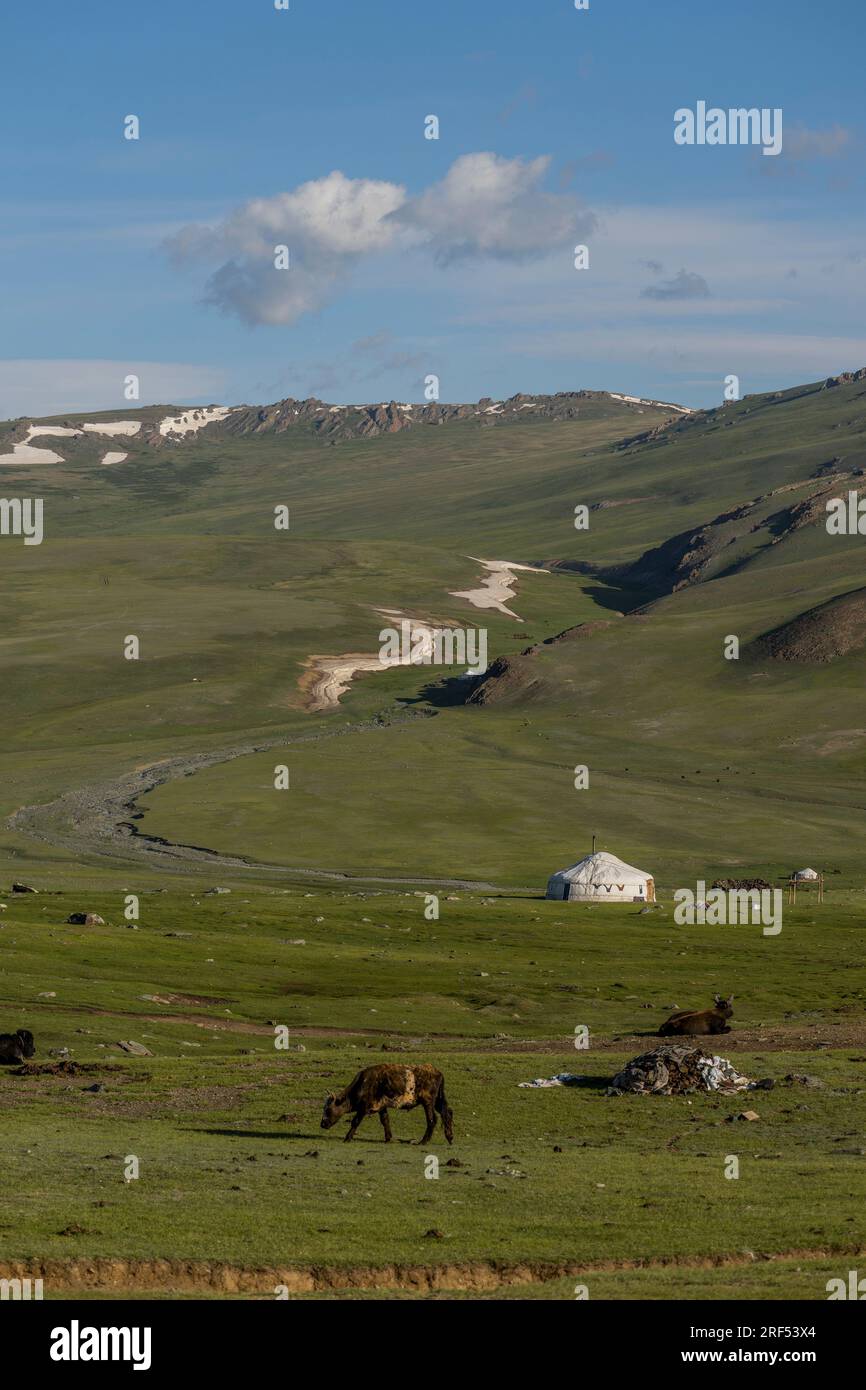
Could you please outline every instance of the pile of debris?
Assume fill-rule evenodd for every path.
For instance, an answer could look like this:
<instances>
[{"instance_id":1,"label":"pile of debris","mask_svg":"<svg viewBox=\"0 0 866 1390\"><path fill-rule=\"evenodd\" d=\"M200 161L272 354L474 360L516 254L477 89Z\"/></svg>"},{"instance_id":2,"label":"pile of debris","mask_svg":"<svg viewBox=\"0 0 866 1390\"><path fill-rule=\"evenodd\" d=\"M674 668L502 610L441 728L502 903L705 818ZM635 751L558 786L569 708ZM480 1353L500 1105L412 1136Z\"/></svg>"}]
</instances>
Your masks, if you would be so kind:
<instances>
[{"instance_id":1,"label":"pile of debris","mask_svg":"<svg viewBox=\"0 0 866 1390\"><path fill-rule=\"evenodd\" d=\"M631 1060L613 1079L608 1095L631 1093L670 1095L687 1094L698 1091L716 1091L730 1093L753 1088L759 1084L738 1073L727 1059L709 1054L698 1047L679 1044L664 1044Z\"/></svg>"},{"instance_id":2,"label":"pile of debris","mask_svg":"<svg viewBox=\"0 0 866 1390\"><path fill-rule=\"evenodd\" d=\"M761 878L748 879L718 878L711 884L712 889L721 889L727 891L741 891L768 890L772 887L767 881Z\"/></svg>"}]
</instances>

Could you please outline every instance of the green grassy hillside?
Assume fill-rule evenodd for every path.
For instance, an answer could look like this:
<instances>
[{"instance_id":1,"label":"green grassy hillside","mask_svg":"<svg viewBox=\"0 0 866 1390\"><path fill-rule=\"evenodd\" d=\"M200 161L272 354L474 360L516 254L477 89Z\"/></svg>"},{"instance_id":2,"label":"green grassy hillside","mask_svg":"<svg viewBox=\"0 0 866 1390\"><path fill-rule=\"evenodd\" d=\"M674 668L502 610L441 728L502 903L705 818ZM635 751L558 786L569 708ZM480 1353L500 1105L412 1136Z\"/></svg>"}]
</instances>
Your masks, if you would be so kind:
<instances>
[{"instance_id":1,"label":"green grassy hillside","mask_svg":"<svg viewBox=\"0 0 866 1390\"><path fill-rule=\"evenodd\" d=\"M362 724L380 708L426 700L439 671L400 669L360 678L334 711L318 717L305 712L299 682L310 654L376 651L383 606L453 624L484 623L490 657L515 653L575 624L602 617L614 623L585 642L556 644L533 658L533 696L472 709L440 707L436 719L392 739L393 751L368 734L295 750L296 790L284 799L261 792L267 762L239 760L161 789L147 802L147 832L223 849L229 824L238 853L278 864L468 875L532 884L549 865L583 849L593 829L628 857L688 861L693 851L723 863L823 857L852 873L863 848L857 823L838 833L859 795L853 773L862 755L862 652L855 651L826 669L781 670L723 660L723 640L733 632L742 644L863 581L862 537L829 537L819 521L788 529L761 520L829 486L811 476L830 460L850 472L863 462L864 383L857 381L754 398L687 418L623 448L619 441L640 422L623 407L595 405L585 419L485 428L470 420L329 446L302 433L243 437L213 435L148 451L131 444L127 463L99 469L90 438L65 465L5 469L6 488L38 485L45 502L46 542L36 548L6 537L1 548L8 601L0 708L8 738L3 810L49 800L77 785L174 755L235 744L241 738L304 737L344 719ZM644 552L778 488L793 489L761 504L753 545L711 532L710 549L737 563L712 561L700 582L667 596L616 577ZM478 582L480 569L468 555L597 567L520 576L514 606L523 623L449 596ZM6 828L3 843L25 861L44 852ZM596 770L588 794L572 792L570 770L581 762ZM643 622L615 617L649 597L656 599ZM123 640L131 632L142 642L139 662L123 660ZM291 531L274 530L273 508L290 506ZM589 531L574 530L577 504L591 506ZM335 844L351 847L350 864L334 854ZM428 830L413 840L413 820Z\"/></svg>"}]
</instances>

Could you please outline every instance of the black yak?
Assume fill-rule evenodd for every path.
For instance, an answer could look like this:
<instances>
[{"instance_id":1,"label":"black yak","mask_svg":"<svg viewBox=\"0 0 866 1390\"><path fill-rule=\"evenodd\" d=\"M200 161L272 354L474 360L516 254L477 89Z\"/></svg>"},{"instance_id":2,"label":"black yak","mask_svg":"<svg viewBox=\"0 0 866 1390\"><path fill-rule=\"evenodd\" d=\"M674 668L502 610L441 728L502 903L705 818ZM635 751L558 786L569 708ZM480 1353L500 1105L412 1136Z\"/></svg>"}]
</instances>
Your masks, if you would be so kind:
<instances>
[{"instance_id":1,"label":"black yak","mask_svg":"<svg viewBox=\"0 0 866 1390\"><path fill-rule=\"evenodd\" d=\"M36 1050L33 1035L29 1030L20 1029L14 1034L0 1034L0 1064L20 1064L34 1055Z\"/></svg>"}]
</instances>

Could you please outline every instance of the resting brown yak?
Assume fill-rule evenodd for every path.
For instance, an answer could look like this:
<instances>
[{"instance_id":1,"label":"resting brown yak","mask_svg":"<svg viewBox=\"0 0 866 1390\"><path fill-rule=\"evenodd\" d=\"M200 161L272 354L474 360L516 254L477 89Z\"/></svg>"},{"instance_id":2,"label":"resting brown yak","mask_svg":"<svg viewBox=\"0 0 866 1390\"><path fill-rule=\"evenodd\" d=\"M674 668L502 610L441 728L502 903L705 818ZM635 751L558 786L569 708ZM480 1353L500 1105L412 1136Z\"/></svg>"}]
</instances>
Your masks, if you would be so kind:
<instances>
[{"instance_id":1,"label":"resting brown yak","mask_svg":"<svg viewBox=\"0 0 866 1390\"><path fill-rule=\"evenodd\" d=\"M731 1031L726 1022L733 1014L732 1004L734 996L732 995L725 999L719 995L715 995L713 1008L702 1011L693 1011L681 1010L673 1013L661 1026L658 1031L658 1036L698 1036L727 1033Z\"/></svg>"},{"instance_id":2,"label":"resting brown yak","mask_svg":"<svg viewBox=\"0 0 866 1390\"><path fill-rule=\"evenodd\" d=\"M385 1142L391 1142L392 1136L388 1109L408 1110L420 1105L424 1109L427 1122L425 1131L419 1143L426 1144L434 1132L437 1113L441 1116L445 1136L449 1144L453 1141L452 1113L445 1096L443 1075L439 1070L428 1064L410 1067L392 1064L377 1064L361 1070L345 1089L326 1097L321 1123L322 1129L329 1129L343 1116L352 1112L353 1117L344 1141L351 1141L362 1120L368 1115L378 1113L384 1130Z\"/></svg>"}]
</instances>

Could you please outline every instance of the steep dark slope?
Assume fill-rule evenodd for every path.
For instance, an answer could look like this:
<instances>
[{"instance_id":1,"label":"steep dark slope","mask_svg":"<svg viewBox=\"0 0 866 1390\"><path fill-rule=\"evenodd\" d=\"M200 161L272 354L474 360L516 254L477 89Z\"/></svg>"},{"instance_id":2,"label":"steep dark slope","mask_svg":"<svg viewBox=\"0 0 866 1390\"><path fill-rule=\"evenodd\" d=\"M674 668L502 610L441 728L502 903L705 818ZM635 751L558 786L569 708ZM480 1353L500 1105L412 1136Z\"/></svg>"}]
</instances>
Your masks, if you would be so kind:
<instances>
[{"instance_id":1,"label":"steep dark slope","mask_svg":"<svg viewBox=\"0 0 866 1390\"><path fill-rule=\"evenodd\" d=\"M841 595L806 611L790 621L758 637L750 646L750 655L775 661L809 664L829 662L866 646L866 586Z\"/></svg>"}]
</instances>

